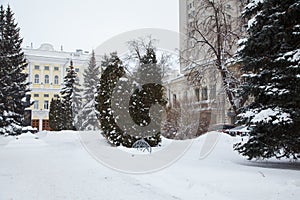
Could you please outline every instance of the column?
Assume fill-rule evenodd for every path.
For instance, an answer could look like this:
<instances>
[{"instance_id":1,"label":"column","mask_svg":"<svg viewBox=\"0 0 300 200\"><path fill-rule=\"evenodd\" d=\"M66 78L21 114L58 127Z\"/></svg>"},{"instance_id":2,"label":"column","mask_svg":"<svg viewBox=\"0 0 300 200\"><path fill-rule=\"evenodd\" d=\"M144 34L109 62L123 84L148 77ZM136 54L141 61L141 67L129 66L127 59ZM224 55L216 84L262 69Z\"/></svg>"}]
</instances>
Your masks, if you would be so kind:
<instances>
[{"instance_id":1,"label":"column","mask_svg":"<svg viewBox=\"0 0 300 200\"><path fill-rule=\"evenodd\" d=\"M53 72L54 68L56 65L54 64L55 65L51 64L49 66L49 80L50 88L52 89L53 88L54 80Z\"/></svg>"},{"instance_id":2,"label":"column","mask_svg":"<svg viewBox=\"0 0 300 200\"><path fill-rule=\"evenodd\" d=\"M41 116L39 119L39 131L42 131L42 126L43 118Z\"/></svg>"}]
</instances>

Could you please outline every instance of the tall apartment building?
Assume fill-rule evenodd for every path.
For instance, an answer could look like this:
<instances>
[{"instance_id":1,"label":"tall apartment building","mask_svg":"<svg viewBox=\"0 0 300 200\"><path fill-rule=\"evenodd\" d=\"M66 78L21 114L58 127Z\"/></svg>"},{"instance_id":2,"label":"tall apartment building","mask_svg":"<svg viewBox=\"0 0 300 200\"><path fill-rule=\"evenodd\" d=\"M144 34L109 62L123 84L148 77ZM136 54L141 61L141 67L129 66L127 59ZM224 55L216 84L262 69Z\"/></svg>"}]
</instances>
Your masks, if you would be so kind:
<instances>
[{"instance_id":1,"label":"tall apartment building","mask_svg":"<svg viewBox=\"0 0 300 200\"><path fill-rule=\"evenodd\" d=\"M208 47L204 45L198 45L192 48L195 44L195 40L191 39L191 34L193 34L193 22L198 19L201 24L201 20L206 20L211 13L211 9L203 9L203 4L204 0L179 0L179 23L180 33L185 36L180 36L180 48L182 57L193 60L193 63L180 61L180 75L172 78L167 81L166 82L167 93L171 103L175 104L176 101L178 105L193 102L193 106L199 111L199 125L206 126L218 123L232 123L230 112L230 106L223 88L222 78L215 64L215 57L208 51ZM240 28L241 24L240 16L242 0L215 0L215 2L227 3L225 5L230 11L230 16L233 21L232 25L238 29ZM195 83L191 77L192 73L198 73L199 80ZM200 132L208 127L199 127L198 129ZM232 51L236 51L234 47Z\"/></svg>"},{"instance_id":2,"label":"tall apartment building","mask_svg":"<svg viewBox=\"0 0 300 200\"><path fill-rule=\"evenodd\" d=\"M59 94L61 89L63 85L64 78L69 68L71 59L73 61L73 65L78 75L78 77L81 84L83 81L83 70L87 67L90 56L88 52L84 52L81 50L76 50L76 52L68 52L61 50L57 52L51 44L42 44L39 48L35 49L31 47L23 48L24 53L28 63L27 72L29 74L28 79L30 83L31 97L34 101L34 104L30 107L32 111L31 118L32 116L32 127L36 127L39 131L44 130L49 130L49 110L51 99Z\"/></svg>"}]
</instances>

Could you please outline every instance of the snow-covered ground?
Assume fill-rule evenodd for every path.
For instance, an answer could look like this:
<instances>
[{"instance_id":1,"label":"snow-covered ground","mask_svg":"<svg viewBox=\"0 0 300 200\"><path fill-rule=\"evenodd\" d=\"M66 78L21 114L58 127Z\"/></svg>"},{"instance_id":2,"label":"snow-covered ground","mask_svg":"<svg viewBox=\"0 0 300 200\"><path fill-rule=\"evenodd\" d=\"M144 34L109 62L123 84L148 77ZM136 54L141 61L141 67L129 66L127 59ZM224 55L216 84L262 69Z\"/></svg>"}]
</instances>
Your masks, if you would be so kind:
<instances>
[{"instance_id":1,"label":"snow-covered ground","mask_svg":"<svg viewBox=\"0 0 300 200\"><path fill-rule=\"evenodd\" d=\"M218 142L212 152L205 159L199 159L201 148L206 137L210 134L220 134L215 132L209 133L194 140L187 152L176 162L172 165L156 172L137 175L118 172L103 165L94 158L84 147L80 138L80 133L68 131L60 132L42 132L35 135L29 134L24 134L18 137L6 137L0 136L0 200L32 200L36 199L47 200L66 199L77 200L96 199L94 200L143 199L173 200L184 199L190 200L197 199L241 199L245 200L278 199L299 199L300 193L300 162L276 161L269 162L247 161L231 149L235 139L225 134L220 135ZM168 146L169 141L165 140L164 144ZM107 145L104 141L101 145ZM167 148L162 144L161 148ZM125 151L126 149L118 148Z\"/></svg>"}]
</instances>

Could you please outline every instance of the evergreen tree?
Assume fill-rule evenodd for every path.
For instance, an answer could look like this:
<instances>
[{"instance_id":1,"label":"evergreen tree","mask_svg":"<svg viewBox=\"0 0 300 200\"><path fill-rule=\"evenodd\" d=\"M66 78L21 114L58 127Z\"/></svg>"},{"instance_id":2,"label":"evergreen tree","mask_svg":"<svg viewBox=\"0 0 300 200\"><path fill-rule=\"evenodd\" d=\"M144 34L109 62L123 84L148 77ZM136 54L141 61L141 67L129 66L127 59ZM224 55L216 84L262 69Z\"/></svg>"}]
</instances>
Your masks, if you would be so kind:
<instances>
[{"instance_id":1,"label":"evergreen tree","mask_svg":"<svg viewBox=\"0 0 300 200\"><path fill-rule=\"evenodd\" d=\"M124 133L117 125L114 117L112 112L111 103L111 99L112 93L118 81L125 73L123 66L121 61L117 55L117 53L111 53L109 58L106 55L105 59L102 63L102 65L105 69L101 76L97 102L101 127L103 134L112 145L118 146L123 143L124 137Z\"/></svg>"},{"instance_id":2,"label":"evergreen tree","mask_svg":"<svg viewBox=\"0 0 300 200\"><path fill-rule=\"evenodd\" d=\"M61 91L62 103L62 109L64 113L63 116L63 129L68 130L73 130L75 129L74 124L73 111L72 107L74 94L74 88L75 80L77 75L74 69L72 60L71 62L70 60L70 68L67 73L67 74L64 78L64 86Z\"/></svg>"},{"instance_id":3,"label":"evergreen tree","mask_svg":"<svg viewBox=\"0 0 300 200\"><path fill-rule=\"evenodd\" d=\"M4 23L5 17L5 11L3 5L1 5L0 10L0 47L1 51L0 52L0 84L3 82L6 74L5 67L5 60L6 58L4 53L2 50L4 47L4 37L3 39L4 31L4 27L5 21ZM3 89L2 90L3 85L1 85L0 91L0 95L1 99L0 100L0 129L5 126L4 114L5 106L3 100L2 100L4 96ZM3 131L0 131L3 134L4 129Z\"/></svg>"},{"instance_id":4,"label":"evergreen tree","mask_svg":"<svg viewBox=\"0 0 300 200\"><path fill-rule=\"evenodd\" d=\"M247 31L249 36L241 41L240 56L243 63L243 69L245 81L243 88L244 93L249 95L255 99L251 104L244 108L243 112L240 116L242 122L253 125L253 130L248 141L236 145L236 149L243 155L251 159L255 158L286 157L291 157L295 159L300 157L300 52L300 4L299 0L266 0L262 1L252 1L246 7L244 15L249 20Z\"/></svg>"},{"instance_id":5,"label":"evergreen tree","mask_svg":"<svg viewBox=\"0 0 300 200\"><path fill-rule=\"evenodd\" d=\"M19 33L20 31L14 18L14 14L9 6L7 7L6 12L1 5L0 12L0 133L5 134L9 134L13 135L20 134L22 130L22 123L25 109L28 105L24 102L26 93L29 91L28 87L29 83L25 81L28 75L24 71L27 65L24 55L21 48L22 40Z\"/></svg>"},{"instance_id":6,"label":"evergreen tree","mask_svg":"<svg viewBox=\"0 0 300 200\"><path fill-rule=\"evenodd\" d=\"M102 63L102 65L105 69L101 77L99 87L97 105L98 105L100 124L104 135L112 145L122 145L128 147L132 147L139 139L145 141L151 146L157 146L161 140L160 136L160 132L155 132L150 136L144 135L143 130L137 127L147 126L151 120L149 115L150 107L157 103L165 105L162 87L159 83L160 78L159 73L154 79L158 78L159 80L153 80L153 78L154 77L146 74L152 73L153 67L157 67L156 62L155 53L153 49L149 49L146 54L142 57L141 62L142 69L138 70L141 76L145 76L139 79L142 86L137 88L131 88L135 85L140 84L135 81L133 85L130 82L126 76L124 68L121 61L118 57L116 53L111 53L109 58L107 55ZM128 117L131 117L135 123L132 125ZM113 101L118 108L113 108L112 105ZM113 97L113 92L116 92L115 96ZM129 105L126 104L127 100L129 101ZM148 77L152 80L147 80ZM122 82L122 85L117 84ZM119 99L111 99L113 98L117 98ZM119 127L120 124L123 127Z\"/></svg>"},{"instance_id":7,"label":"evergreen tree","mask_svg":"<svg viewBox=\"0 0 300 200\"><path fill-rule=\"evenodd\" d=\"M55 131L59 131L63 129L63 120L62 122L63 117L62 106L61 99L59 98L52 98L51 102L50 102L49 119L49 123L51 130Z\"/></svg>"},{"instance_id":8,"label":"evergreen tree","mask_svg":"<svg viewBox=\"0 0 300 200\"><path fill-rule=\"evenodd\" d=\"M81 128L83 130L97 130L101 127L99 127L99 122L97 116L98 116L98 112L96 108L95 95L97 92L97 83L98 85L100 79L99 76L100 75L99 66L97 66L96 61L95 54L93 50L92 53L88 66L88 68L84 70L84 85L83 83L84 89L84 93L83 97L84 101L84 106L82 110L80 115L83 120Z\"/></svg>"},{"instance_id":9,"label":"evergreen tree","mask_svg":"<svg viewBox=\"0 0 300 200\"><path fill-rule=\"evenodd\" d=\"M131 116L135 123L141 126L146 126L151 122L150 113L149 113L151 106L157 103L165 107L166 101L164 98L162 83L162 74L160 66L157 63L156 55L154 49L150 47L147 47L145 55L141 57L137 72L137 81L138 85L141 85L141 88L137 88L131 98L130 103L129 109ZM160 131L153 136L146 139L150 142L150 146L156 146L160 141Z\"/></svg>"},{"instance_id":10,"label":"evergreen tree","mask_svg":"<svg viewBox=\"0 0 300 200\"><path fill-rule=\"evenodd\" d=\"M75 80L73 87L72 106L72 112L74 123L76 130L79 130L83 120L80 115L83 106L82 99L82 91L81 86L79 82L79 77L76 77Z\"/></svg>"}]
</instances>

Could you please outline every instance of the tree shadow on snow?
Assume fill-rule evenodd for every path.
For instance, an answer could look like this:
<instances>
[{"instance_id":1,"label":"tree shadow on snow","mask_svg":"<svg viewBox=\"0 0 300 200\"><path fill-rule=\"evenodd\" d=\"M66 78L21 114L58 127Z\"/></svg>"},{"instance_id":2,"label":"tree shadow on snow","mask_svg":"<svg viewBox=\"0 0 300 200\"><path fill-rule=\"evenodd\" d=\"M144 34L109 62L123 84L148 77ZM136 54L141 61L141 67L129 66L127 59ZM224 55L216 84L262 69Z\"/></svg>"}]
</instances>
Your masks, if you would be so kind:
<instances>
[{"instance_id":1,"label":"tree shadow on snow","mask_svg":"<svg viewBox=\"0 0 300 200\"><path fill-rule=\"evenodd\" d=\"M255 167L266 168L277 169L294 170L299 170L300 172L300 162L298 161L286 161L288 160L283 161L277 160L279 161L273 161L259 160L257 161L250 161L238 162L238 164L246 166Z\"/></svg>"}]
</instances>

